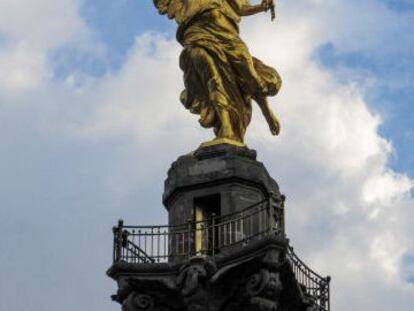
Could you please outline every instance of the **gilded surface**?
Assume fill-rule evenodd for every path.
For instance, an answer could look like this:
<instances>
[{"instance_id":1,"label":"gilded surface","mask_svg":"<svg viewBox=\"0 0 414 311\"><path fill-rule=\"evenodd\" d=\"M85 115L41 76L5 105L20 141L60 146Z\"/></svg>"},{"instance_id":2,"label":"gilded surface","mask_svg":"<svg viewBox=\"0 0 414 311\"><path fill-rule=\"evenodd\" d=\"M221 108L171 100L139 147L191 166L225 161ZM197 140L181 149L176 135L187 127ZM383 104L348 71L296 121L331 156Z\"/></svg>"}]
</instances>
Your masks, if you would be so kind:
<instances>
[{"instance_id":1,"label":"gilded surface","mask_svg":"<svg viewBox=\"0 0 414 311\"><path fill-rule=\"evenodd\" d=\"M251 55L246 45L240 38L238 25L242 17L272 10L272 19L274 15L274 7L273 0L264 0L258 5L250 5L249 0L153 0L161 15L166 14L178 23L177 38L178 42L184 47L180 57L180 67L183 71L185 88L180 97L182 103L189 111L200 116L199 121L202 127L213 128L217 138L208 144L224 142L243 145L245 133L251 119L253 99L261 109L273 135L278 135L280 131L280 123L269 107L267 97L276 95L281 88L281 79L276 70L270 67Z\"/></svg>"}]
</instances>

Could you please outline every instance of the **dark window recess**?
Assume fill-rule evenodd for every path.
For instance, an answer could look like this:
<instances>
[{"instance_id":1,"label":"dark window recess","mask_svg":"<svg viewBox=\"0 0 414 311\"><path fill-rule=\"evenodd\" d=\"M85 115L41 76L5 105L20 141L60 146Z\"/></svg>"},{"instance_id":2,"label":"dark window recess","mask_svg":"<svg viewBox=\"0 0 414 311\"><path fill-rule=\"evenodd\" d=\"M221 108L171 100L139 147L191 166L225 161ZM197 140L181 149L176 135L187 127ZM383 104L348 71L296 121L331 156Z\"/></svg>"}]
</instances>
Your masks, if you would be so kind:
<instances>
[{"instance_id":1,"label":"dark window recess","mask_svg":"<svg viewBox=\"0 0 414 311\"><path fill-rule=\"evenodd\" d=\"M221 205L221 198L220 194L215 194L211 195L197 198L194 199L194 205L196 210L198 210L202 211L203 217L203 219L207 219L211 217L213 213L214 214L218 216L220 215Z\"/></svg>"}]
</instances>

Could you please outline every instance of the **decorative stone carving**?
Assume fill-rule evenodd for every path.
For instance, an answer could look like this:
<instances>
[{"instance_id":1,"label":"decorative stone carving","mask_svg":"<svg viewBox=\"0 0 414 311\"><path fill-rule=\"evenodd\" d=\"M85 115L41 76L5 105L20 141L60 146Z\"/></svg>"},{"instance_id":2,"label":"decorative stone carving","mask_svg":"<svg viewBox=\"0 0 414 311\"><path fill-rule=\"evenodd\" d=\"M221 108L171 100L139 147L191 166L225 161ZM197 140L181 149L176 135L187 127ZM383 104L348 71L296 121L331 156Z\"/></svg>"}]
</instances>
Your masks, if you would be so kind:
<instances>
[{"instance_id":1,"label":"decorative stone carving","mask_svg":"<svg viewBox=\"0 0 414 311\"><path fill-rule=\"evenodd\" d=\"M283 287L280 278L279 273L270 271L266 269L261 269L259 272L251 276L248 281L246 285L246 290L250 298L250 303L254 310L267 311L276 311L278 308L278 297L282 291Z\"/></svg>"},{"instance_id":2,"label":"decorative stone carving","mask_svg":"<svg viewBox=\"0 0 414 311\"><path fill-rule=\"evenodd\" d=\"M180 292L187 306L189 311L197 311L206 310L209 301L208 288L208 280L214 273L217 269L215 263L199 257L193 259L187 264L183 266L177 279L177 286L180 290Z\"/></svg>"},{"instance_id":3,"label":"decorative stone carving","mask_svg":"<svg viewBox=\"0 0 414 311\"><path fill-rule=\"evenodd\" d=\"M155 310L154 307L155 303L153 297L149 296L151 295L136 293L137 292L132 292L124 302L123 305L123 311L151 311Z\"/></svg>"}]
</instances>

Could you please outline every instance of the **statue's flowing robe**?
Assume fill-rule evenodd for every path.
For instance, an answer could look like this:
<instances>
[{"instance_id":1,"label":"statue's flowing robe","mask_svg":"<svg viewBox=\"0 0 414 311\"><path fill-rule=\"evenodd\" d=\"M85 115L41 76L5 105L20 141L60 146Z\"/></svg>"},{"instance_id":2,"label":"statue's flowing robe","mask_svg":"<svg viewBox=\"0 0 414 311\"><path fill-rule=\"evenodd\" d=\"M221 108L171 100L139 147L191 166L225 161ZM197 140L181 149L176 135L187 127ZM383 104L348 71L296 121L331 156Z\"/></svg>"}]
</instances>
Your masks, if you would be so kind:
<instances>
[{"instance_id":1,"label":"statue's flowing robe","mask_svg":"<svg viewBox=\"0 0 414 311\"><path fill-rule=\"evenodd\" d=\"M184 73L185 90L181 93L181 100L184 106L192 112L200 115L200 124L204 127L213 127L216 135L220 136L221 126L219 110L224 109L229 112L230 120L236 140L243 142L246 129L251 119L251 100L261 96L275 96L281 87L281 80L276 70L267 66L257 59L251 56L245 43L240 39L238 25L240 18L226 0L170 0L168 8L163 12L158 4L160 12L169 14L170 18L175 18L179 26L177 33L177 39L184 48L180 56L180 66ZM169 0L158 0L165 3Z\"/></svg>"}]
</instances>

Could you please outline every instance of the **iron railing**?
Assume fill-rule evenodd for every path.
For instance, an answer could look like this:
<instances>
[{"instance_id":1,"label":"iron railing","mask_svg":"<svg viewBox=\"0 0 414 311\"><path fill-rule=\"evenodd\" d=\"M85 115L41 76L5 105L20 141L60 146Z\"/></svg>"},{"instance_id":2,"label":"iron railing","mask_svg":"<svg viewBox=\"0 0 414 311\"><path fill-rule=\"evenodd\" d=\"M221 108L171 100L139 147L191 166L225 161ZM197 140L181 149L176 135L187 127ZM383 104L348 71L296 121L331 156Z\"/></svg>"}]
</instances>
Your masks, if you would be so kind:
<instances>
[{"instance_id":1,"label":"iron railing","mask_svg":"<svg viewBox=\"0 0 414 311\"><path fill-rule=\"evenodd\" d=\"M174 226L126 226L121 219L116 227L114 227L114 251L113 256L114 262L145 263L176 261L198 255L214 255L236 246L245 245L250 241L271 234L284 234L283 209L272 203L272 200L265 200L237 212L221 216L214 214L206 220L200 221L190 220L186 223Z\"/></svg>"},{"instance_id":2,"label":"iron railing","mask_svg":"<svg viewBox=\"0 0 414 311\"><path fill-rule=\"evenodd\" d=\"M315 272L311 269L293 252L293 248L288 247L287 256L288 261L289 261L296 279L300 285L303 295L310 300L310 303L313 304L315 311L330 311L330 282L331 278L329 276L324 278Z\"/></svg>"}]
</instances>

